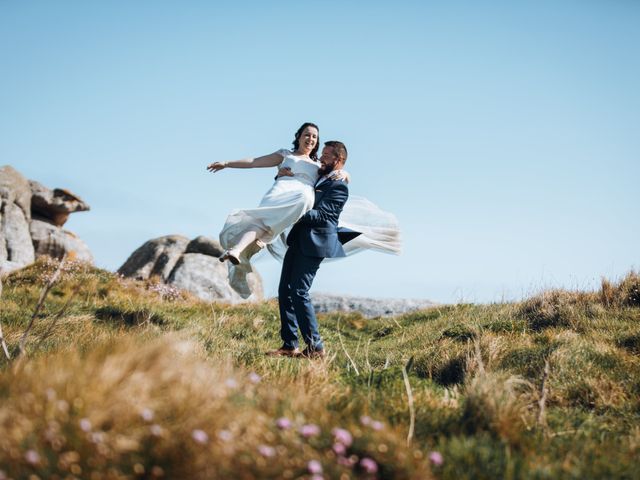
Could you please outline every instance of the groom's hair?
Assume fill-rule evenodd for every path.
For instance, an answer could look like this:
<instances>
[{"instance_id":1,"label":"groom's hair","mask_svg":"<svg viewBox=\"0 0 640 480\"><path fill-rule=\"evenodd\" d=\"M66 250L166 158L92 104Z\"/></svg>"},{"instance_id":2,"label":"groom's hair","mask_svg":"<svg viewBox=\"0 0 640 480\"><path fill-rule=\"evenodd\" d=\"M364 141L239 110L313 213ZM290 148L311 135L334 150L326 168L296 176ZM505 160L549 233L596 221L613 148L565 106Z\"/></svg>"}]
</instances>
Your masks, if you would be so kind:
<instances>
[{"instance_id":1,"label":"groom's hair","mask_svg":"<svg viewBox=\"0 0 640 480\"><path fill-rule=\"evenodd\" d=\"M339 158L342 163L346 163L348 155L346 146L342 142L338 141L328 141L323 144L328 147L332 147L334 154Z\"/></svg>"}]
</instances>

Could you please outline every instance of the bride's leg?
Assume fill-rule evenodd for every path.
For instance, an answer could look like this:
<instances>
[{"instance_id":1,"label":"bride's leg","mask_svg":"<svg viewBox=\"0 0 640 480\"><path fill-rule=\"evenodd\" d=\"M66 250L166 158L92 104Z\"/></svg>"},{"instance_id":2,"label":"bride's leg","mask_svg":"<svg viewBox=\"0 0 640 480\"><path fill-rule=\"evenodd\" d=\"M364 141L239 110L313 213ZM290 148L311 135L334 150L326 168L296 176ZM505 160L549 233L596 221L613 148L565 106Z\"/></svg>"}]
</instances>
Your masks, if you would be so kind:
<instances>
[{"instance_id":1,"label":"bride's leg","mask_svg":"<svg viewBox=\"0 0 640 480\"><path fill-rule=\"evenodd\" d=\"M237 255L238 255L248 246L256 240L258 236L258 232L255 230L249 230L245 232L236 244L229 250Z\"/></svg>"},{"instance_id":2,"label":"bride's leg","mask_svg":"<svg viewBox=\"0 0 640 480\"><path fill-rule=\"evenodd\" d=\"M265 245L258 237L259 232L255 230L248 230L242 235L237 243L220 257L220 261L230 260L233 264L238 264L240 254L250 245L255 242L259 248L263 248Z\"/></svg>"}]
</instances>

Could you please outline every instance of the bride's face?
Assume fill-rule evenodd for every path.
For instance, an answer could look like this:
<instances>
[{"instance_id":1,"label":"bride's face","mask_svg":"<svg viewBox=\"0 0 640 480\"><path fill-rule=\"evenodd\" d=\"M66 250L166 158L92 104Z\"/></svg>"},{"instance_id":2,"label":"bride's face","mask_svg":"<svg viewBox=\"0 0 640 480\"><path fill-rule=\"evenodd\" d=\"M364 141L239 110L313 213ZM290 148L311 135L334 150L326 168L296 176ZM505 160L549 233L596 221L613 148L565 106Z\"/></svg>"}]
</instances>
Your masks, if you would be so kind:
<instances>
[{"instance_id":1,"label":"bride's face","mask_svg":"<svg viewBox=\"0 0 640 480\"><path fill-rule=\"evenodd\" d=\"M311 126L307 126L300 135L299 140L299 149L300 153L305 155L309 155L316 145L318 140L318 130Z\"/></svg>"}]
</instances>

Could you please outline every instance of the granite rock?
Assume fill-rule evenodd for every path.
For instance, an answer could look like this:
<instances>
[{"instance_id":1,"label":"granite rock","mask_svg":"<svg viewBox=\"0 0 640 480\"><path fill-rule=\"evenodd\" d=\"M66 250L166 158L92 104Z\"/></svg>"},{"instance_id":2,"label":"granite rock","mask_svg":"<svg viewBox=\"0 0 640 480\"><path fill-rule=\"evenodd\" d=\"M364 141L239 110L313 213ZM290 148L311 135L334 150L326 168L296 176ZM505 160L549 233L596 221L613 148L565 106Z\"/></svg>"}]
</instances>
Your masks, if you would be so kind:
<instances>
[{"instance_id":1,"label":"granite rock","mask_svg":"<svg viewBox=\"0 0 640 480\"><path fill-rule=\"evenodd\" d=\"M124 276L141 280L147 279L153 276L159 276L163 282L167 281L171 272L174 268L189 243L189 239L180 235L169 235L147 241L140 247L133 252L122 266L118 269L118 273Z\"/></svg>"},{"instance_id":2,"label":"granite rock","mask_svg":"<svg viewBox=\"0 0 640 480\"><path fill-rule=\"evenodd\" d=\"M244 300L231 288L227 279L227 264L209 255L194 253L184 253L169 278L168 283L178 288L189 291L201 299L209 301L224 301L232 303L238 303L246 301L257 301L263 299L262 284L260 276L254 272L248 278L250 288L253 293L248 299Z\"/></svg>"},{"instance_id":3,"label":"granite rock","mask_svg":"<svg viewBox=\"0 0 640 480\"><path fill-rule=\"evenodd\" d=\"M29 223L31 219L30 203L31 193L28 180L10 166L0 167L0 246L0 269L5 273L21 268L35 261L35 253L29 230Z\"/></svg>"},{"instance_id":4,"label":"granite rock","mask_svg":"<svg viewBox=\"0 0 640 480\"><path fill-rule=\"evenodd\" d=\"M33 214L47 220L54 225L60 227L64 225L71 213L90 210L90 206L77 196L69 191L64 189L57 188L52 190L35 181L29 181L31 192L31 210Z\"/></svg>"},{"instance_id":5,"label":"granite rock","mask_svg":"<svg viewBox=\"0 0 640 480\"><path fill-rule=\"evenodd\" d=\"M217 258L221 256L224 250L223 249L218 241L209 237L203 236L198 236L190 242L187 246L185 253L197 253L211 256Z\"/></svg>"},{"instance_id":6,"label":"granite rock","mask_svg":"<svg viewBox=\"0 0 640 480\"><path fill-rule=\"evenodd\" d=\"M192 293L203 300L236 303L263 299L263 287L260 275L255 271L248 276L250 295L245 301L230 287L228 279L228 266L217 259L223 251L216 240L202 236L197 237L191 241L182 235L169 235L150 240L134 251L124 264L118 269L118 273L128 278L145 279L156 276L161 282Z\"/></svg>"},{"instance_id":7,"label":"granite rock","mask_svg":"<svg viewBox=\"0 0 640 480\"><path fill-rule=\"evenodd\" d=\"M66 255L75 261L79 261L94 264L93 256L88 247L82 240L73 233L56 226L48 222L33 218L31 222L30 227L30 232L36 256L47 256L58 259L62 259Z\"/></svg>"}]
</instances>

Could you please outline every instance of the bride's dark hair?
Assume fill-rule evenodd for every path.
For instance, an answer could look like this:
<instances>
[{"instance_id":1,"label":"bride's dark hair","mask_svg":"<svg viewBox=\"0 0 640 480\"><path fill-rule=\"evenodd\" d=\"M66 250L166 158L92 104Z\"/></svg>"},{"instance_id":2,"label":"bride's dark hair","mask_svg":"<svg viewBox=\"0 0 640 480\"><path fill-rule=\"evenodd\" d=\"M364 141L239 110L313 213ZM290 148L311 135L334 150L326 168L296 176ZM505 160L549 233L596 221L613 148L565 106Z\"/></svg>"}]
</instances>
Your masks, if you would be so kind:
<instances>
[{"instance_id":1,"label":"bride's dark hair","mask_svg":"<svg viewBox=\"0 0 640 480\"><path fill-rule=\"evenodd\" d=\"M293 143L294 148L294 152L298 150L299 146L299 140L301 135L305 129L310 126L314 128L318 131L318 135L317 142L315 146L309 155L310 159L317 160L317 154L320 143L319 130L318 126L310 122L306 122L299 128L295 134L295 137Z\"/></svg>"}]
</instances>

